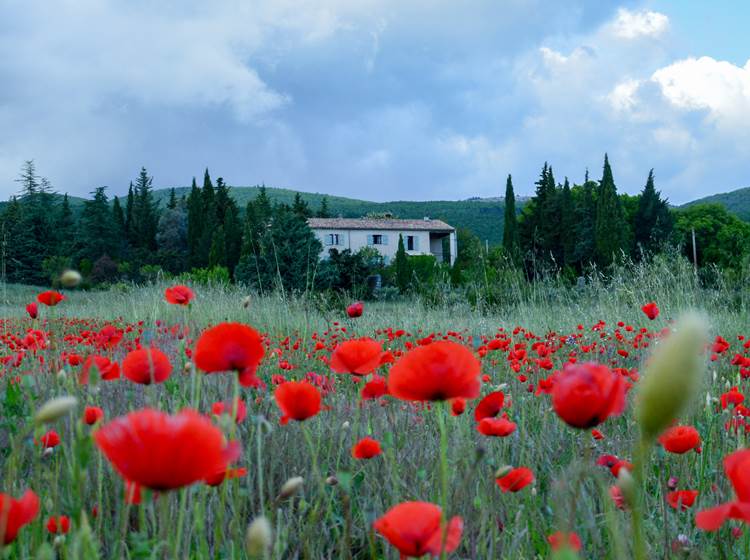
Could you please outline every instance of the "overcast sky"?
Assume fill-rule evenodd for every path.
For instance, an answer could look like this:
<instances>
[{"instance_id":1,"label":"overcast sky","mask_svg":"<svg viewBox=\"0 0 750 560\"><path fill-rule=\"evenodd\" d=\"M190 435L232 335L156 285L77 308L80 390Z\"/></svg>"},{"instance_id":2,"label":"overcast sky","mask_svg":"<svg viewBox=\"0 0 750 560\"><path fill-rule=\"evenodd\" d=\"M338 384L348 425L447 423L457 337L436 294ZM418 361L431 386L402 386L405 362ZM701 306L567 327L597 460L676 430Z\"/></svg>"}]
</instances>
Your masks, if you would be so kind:
<instances>
[{"instance_id":1,"label":"overcast sky","mask_svg":"<svg viewBox=\"0 0 750 560\"><path fill-rule=\"evenodd\" d=\"M650 168L655 168L657 186L674 203L750 185L750 47L746 32L750 1L647 0L398 0L138 1L76 0L39 2L0 0L0 195L4 199L18 189L14 180L23 161L33 158L58 191L81 195L106 184L111 194L122 194L142 164L153 174L155 186L186 185L206 167L232 185L267 185L376 200L409 199L454 199L503 195L506 174L513 174L517 195L529 195L544 160L551 162L557 178L580 182L588 166L594 179L600 177L603 154L608 151L619 190L633 194L641 189Z\"/></svg>"}]
</instances>

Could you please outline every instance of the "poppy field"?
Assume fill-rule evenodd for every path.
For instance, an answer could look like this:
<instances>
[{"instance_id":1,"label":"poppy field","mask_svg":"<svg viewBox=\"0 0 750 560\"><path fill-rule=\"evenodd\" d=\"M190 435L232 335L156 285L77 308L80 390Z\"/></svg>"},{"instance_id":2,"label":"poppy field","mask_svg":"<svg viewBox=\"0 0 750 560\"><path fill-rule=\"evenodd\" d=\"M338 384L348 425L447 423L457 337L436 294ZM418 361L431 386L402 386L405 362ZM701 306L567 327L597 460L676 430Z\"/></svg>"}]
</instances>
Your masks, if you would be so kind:
<instances>
[{"instance_id":1,"label":"poppy field","mask_svg":"<svg viewBox=\"0 0 750 560\"><path fill-rule=\"evenodd\" d=\"M0 495L0 543L2 558L373 558L613 558L750 558L750 462L747 391L750 374L750 326L744 304L727 306L728 294L627 288L512 306L504 312L477 312L465 307L428 308L419 302L324 302L273 295L248 297L236 288L165 285L93 293L12 287L4 295L0 338L3 486Z\"/></svg>"}]
</instances>

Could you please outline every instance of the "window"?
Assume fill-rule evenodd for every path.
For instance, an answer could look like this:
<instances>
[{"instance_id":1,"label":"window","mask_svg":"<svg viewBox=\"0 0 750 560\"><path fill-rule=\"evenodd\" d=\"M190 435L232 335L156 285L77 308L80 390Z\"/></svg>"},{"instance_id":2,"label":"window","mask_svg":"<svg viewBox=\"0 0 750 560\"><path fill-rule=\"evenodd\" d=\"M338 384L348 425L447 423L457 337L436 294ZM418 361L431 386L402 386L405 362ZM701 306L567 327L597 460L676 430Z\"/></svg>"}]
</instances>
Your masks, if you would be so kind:
<instances>
[{"instance_id":1,"label":"window","mask_svg":"<svg viewBox=\"0 0 750 560\"><path fill-rule=\"evenodd\" d=\"M407 235L406 238L406 251L419 251L419 237L415 235Z\"/></svg>"},{"instance_id":2,"label":"window","mask_svg":"<svg viewBox=\"0 0 750 560\"><path fill-rule=\"evenodd\" d=\"M325 238L325 245L330 246L338 246L342 244L341 241L341 234L333 233L335 234L327 234Z\"/></svg>"},{"instance_id":3,"label":"window","mask_svg":"<svg viewBox=\"0 0 750 560\"><path fill-rule=\"evenodd\" d=\"M375 234L371 235L368 235L368 245L388 245L388 236L383 234Z\"/></svg>"}]
</instances>

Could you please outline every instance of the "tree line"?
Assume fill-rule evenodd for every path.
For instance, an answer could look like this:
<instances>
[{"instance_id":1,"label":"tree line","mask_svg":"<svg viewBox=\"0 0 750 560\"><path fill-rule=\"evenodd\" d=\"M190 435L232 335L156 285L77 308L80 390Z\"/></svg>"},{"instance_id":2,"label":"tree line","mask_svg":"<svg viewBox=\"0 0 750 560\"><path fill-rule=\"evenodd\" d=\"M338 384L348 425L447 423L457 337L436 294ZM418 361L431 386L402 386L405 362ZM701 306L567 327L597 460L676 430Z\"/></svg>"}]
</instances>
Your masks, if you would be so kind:
<instances>
[{"instance_id":1,"label":"tree line","mask_svg":"<svg viewBox=\"0 0 750 560\"><path fill-rule=\"evenodd\" d=\"M54 281L67 267L79 270L90 285L149 280L161 274L178 275L190 274L198 280L236 281L265 291L281 287L294 290L317 289L341 291L369 290L368 278L377 272L385 285L403 292L447 276L456 285L479 276L476 263L510 263L525 270L529 278L555 271L577 276L594 264L604 268L624 256L637 260L671 246L678 246L692 259L692 237L695 233L697 262L736 270L746 266L750 242L750 226L716 205L696 205L676 212L656 189L653 171L649 172L642 190L637 196L618 194L609 160L605 154L601 180L591 180L587 171L583 184L557 183L551 166L545 163L535 186L534 196L518 211L511 175L506 180L505 203L502 244L488 251L470 231L459 230L459 251L453 269L429 256L407 256L401 239L395 260L389 264L370 246L358 252L330 250L328 259L318 262L322 246L306 222L310 216L331 216L326 197L314 211L298 192L290 205L273 202L264 187L241 209L223 178L212 179L207 169L200 184L194 179L188 192L179 196L173 187L163 208L153 193L153 177L142 167L123 198L109 197L106 187L96 187L80 209L74 209L67 195L57 196L48 180L38 175L34 161L25 162L19 176L19 194L10 198L0 215L3 276L9 282L43 285Z\"/></svg>"}]
</instances>

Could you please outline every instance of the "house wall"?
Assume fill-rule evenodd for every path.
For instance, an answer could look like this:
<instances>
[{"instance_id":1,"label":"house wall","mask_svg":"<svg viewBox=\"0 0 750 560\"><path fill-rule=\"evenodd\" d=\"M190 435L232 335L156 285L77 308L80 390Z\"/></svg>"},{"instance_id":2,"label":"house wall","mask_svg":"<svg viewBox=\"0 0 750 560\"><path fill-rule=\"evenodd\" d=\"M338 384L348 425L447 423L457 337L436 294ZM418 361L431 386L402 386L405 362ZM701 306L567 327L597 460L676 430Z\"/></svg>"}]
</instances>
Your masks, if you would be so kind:
<instances>
[{"instance_id":1,"label":"house wall","mask_svg":"<svg viewBox=\"0 0 750 560\"><path fill-rule=\"evenodd\" d=\"M429 231L423 231L375 230L355 229L350 230L312 229L323 245L323 250L320 258L327 258L330 249L335 248L341 251L348 249L355 253L364 247L370 246L378 250L385 258L388 263L394 258L398 248L399 234L403 236L405 247L407 247L407 236L414 236L416 241L415 250L405 252L410 255L431 255L431 245ZM340 245L326 245L327 234L340 234ZM373 235L382 235L385 243L381 245L371 245L369 241Z\"/></svg>"}]
</instances>

